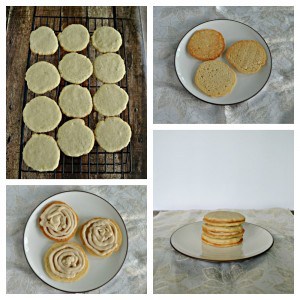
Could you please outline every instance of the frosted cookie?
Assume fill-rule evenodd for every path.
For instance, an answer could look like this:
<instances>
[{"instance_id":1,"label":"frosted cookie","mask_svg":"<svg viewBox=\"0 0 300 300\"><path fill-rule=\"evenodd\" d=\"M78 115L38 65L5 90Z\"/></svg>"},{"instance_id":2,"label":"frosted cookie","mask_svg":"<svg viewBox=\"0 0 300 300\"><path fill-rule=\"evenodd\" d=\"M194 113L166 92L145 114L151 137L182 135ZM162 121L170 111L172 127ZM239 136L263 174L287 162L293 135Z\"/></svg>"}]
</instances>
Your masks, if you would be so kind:
<instances>
[{"instance_id":1,"label":"frosted cookie","mask_svg":"<svg viewBox=\"0 0 300 300\"><path fill-rule=\"evenodd\" d=\"M230 93L233 89L236 83L236 75L234 71L226 64L220 61L214 60L216 61L208 61L200 64L196 72L194 79L196 86L204 93L209 96L214 97L219 97L224 96Z\"/></svg>"},{"instance_id":2,"label":"frosted cookie","mask_svg":"<svg viewBox=\"0 0 300 300\"><path fill-rule=\"evenodd\" d=\"M202 61L213 60L220 56L223 52L225 48L225 42L222 34L216 30L208 29L204 29L195 32L191 37L187 45L187 49L190 54L194 57Z\"/></svg>"},{"instance_id":3,"label":"frosted cookie","mask_svg":"<svg viewBox=\"0 0 300 300\"><path fill-rule=\"evenodd\" d=\"M212 211L214 212L210 212L204 216L203 220L205 224L207 224L215 226L223 226L225 227L230 226L228 227L240 225L245 222L245 217L241 214L236 212L228 211Z\"/></svg>"},{"instance_id":4,"label":"frosted cookie","mask_svg":"<svg viewBox=\"0 0 300 300\"><path fill-rule=\"evenodd\" d=\"M70 53L65 55L59 63L58 68L62 78L71 83L80 84L86 80L92 75L93 71L93 66L91 62L86 56L76 53Z\"/></svg>"},{"instance_id":5,"label":"frosted cookie","mask_svg":"<svg viewBox=\"0 0 300 300\"><path fill-rule=\"evenodd\" d=\"M80 119L72 119L63 124L58 130L57 135L57 142L59 147L64 154L68 156L74 157L78 157L85 154L89 153L92 149L94 144L94 136L93 132L90 128L85 125L84 120Z\"/></svg>"},{"instance_id":6,"label":"frosted cookie","mask_svg":"<svg viewBox=\"0 0 300 300\"><path fill-rule=\"evenodd\" d=\"M30 48L33 53L41 55L49 55L53 54L57 51L58 47L58 41L56 36L53 30L50 28L46 26L42 26L31 32L30 37Z\"/></svg>"},{"instance_id":7,"label":"frosted cookie","mask_svg":"<svg viewBox=\"0 0 300 300\"><path fill-rule=\"evenodd\" d=\"M130 141L132 132L130 126L124 121L118 117L109 117L103 121L99 121L96 126L95 132L95 136L98 143L105 151L110 152L114 152L118 151L122 149L128 145Z\"/></svg>"},{"instance_id":8,"label":"frosted cookie","mask_svg":"<svg viewBox=\"0 0 300 300\"><path fill-rule=\"evenodd\" d=\"M62 111L66 116L76 118L82 118L90 114L92 110L93 106L92 102L92 98L88 89L80 86L81 85L75 85L71 84L64 87L61 92L59 96L59 105Z\"/></svg>"},{"instance_id":9,"label":"frosted cookie","mask_svg":"<svg viewBox=\"0 0 300 300\"><path fill-rule=\"evenodd\" d=\"M51 171L55 170L58 166L60 157L60 151L55 140L51 136L43 134L33 134L29 141L26 144L23 151L23 159L27 166L32 168L32 169L40 172L47 171Z\"/></svg>"},{"instance_id":10,"label":"frosted cookie","mask_svg":"<svg viewBox=\"0 0 300 300\"><path fill-rule=\"evenodd\" d=\"M43 94L47 92L52 90L58 86L60 82L60 75L57 69L54 65L44 61L41 61L34 64L27 70L25 79L27 82L28 88L33 92L37 94Z\"/></svg>"},{"instance_id":11,"label":"frosted cookie","mask_svg":"<svg viewBox=\"0 0 300 300\"><path fill-rule=\"evenodd\" d=\"M254 40L242 40L235 43L229 47L226 53L226 57L230 64L236 68L240 72L246 74L251 74L256 73L266 64L267 58L266 52L264 48L261 44Z\"/></svg>"},{"instance_id":12,"label":"frosted cookie","mask_svg":"<svg viewBox=\"0 0 300 300\"><path fill-rule=\"evenodd\" d=\"M125 90L114 84L103 84L97 91L94 95L93 98L94 107L96 111L105 116L118 116L121 112L125 110L128 102L128 95Z\"/></svg>"},{"instance_id":13,"label":"frosted cookie","mask_svg":"<svg viewBox=\"0 0 300 300\"><path fill-rule=\"evenodd\" d=\"M78 217L74 210L67 204L63 202L59 201L53 201L45 206L39 218L39 226L44 235L48 238L57 242L64 242L70 240L75 234L77 229L78 223Z\"/></svg>"},{"instance_id":14,"label":"frosted cookie","mask_svg":"<svg viewBox=\"0 0 300 300\"><path fill-rule=\"evenodd\" d=\"M121 57L120 55L113 53L108 53L99 56L95 59L94 64L94 73L97 78L101 81L105 83L115 83L120 81L124 76L126 72L125 70L125 66L124 61Z\"/></svg>"},{"instance_id":15,"label":"frosted cookie","mask_svg":"<svg viewBox=\"0 0 300 300\"><path fill-rule=\"evenodd\" d=\"M61 121L62 115L58 105L57 105L55 101L45 96L38 96L27 103L23 111L23 118L24 122L29 129L35 132L40 133L47 132L51 131L57 127Z\"/></svg>"},{"instance_id":16,"label":"frosted cookie","mask_svg":"<svg viewBox=\"0 0 300 300\"><path fill-rule=\"evenodd\" d=\"M116 52L118 51L122 44L122 38L120 33L112 27L107 26L104 26L97 28L94 32L91 39L93 45L100 53Z\"/></svg>"},{"instance_id":17,"label":"frosted cookie","mask_svg":"<svg viewBox=\"0 0 300 300\"><path fill-rule=\"evenodd\" d=\"M89 42L90 38L89 32L88 32L87 28L80 24L72 24L68 26L58 35L58 39L60 44L65 51L71 52L75 52L84 50L87 46Z\"/></svg>"},{"instance_id":18,"label":"frosted cookie","mask_svg":"<svg viewBox=\"0 0 300 300\"><path fill-rule=\"evenodd\" d=\"M45 254L44 259L44 265L46 272L50 278L56 281L65 282L72 282L77 281L83 277L87 273L89 265L88 258L82 247L78 243L66 242L64 243L55 243L49 248Z\"/></svg>"},{"instance_id":19,"label":"frosted cookie","mask_svg":"<svg viewBox=\"0 0 300 300\"><path fill-rule=\"evenodd\" d=\"M82 242L90 254L97 256L102 258L111 256L114 253L118 252L122 244L122 234L120 229L118 225L114 220L103 218L98 217L90 220L83 224L80 231L80 237Z\"/></svg>"}]
</instances>

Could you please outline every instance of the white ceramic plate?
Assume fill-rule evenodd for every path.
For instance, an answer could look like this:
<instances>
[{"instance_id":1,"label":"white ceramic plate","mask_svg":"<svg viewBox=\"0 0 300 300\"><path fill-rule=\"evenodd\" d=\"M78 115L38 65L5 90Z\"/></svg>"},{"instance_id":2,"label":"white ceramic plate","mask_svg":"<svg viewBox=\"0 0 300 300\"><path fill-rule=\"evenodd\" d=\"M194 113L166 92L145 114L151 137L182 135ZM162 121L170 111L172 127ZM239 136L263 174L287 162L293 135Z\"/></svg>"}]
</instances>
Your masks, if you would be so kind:
<instances>
[{"instance_id":1,"label":"white ceramic plate","mask_svg":"<svg viewBox=\"0 0 300 300\"><path fill-rule=\"evenodd\" d=\"M189 31L181 40L177 48L175 56L175 69L178 77L183 86L192 94L199 99L213 104L226 105L239 103L249 99L258 93L264 86L267 82L271 73L272 63L271 53L267 44L260 34L247 25L233 20L213 20L200 24ZM258 73L249 75L240 73L233 68L237 75L237 82L233 90L230 94L223 97L214 98L206 95L199 90L194 83L194 75L201 61L194 58L187 52L186 47L190 38L194 32L203 29L213 29L221 32L225 39L226 47L222 57L217 59L229 64L225 57L226 49L235 42L239 40L256 40L264 47L267 54L267 63Z\"/></svg>"},{"instance_id":2,"label":"white ceramic plate","mask_svg":"<svg viewBox=\"0 0 300 300\"><path fill-rule=\"evenodd\" d=\"M30 266L36 275L43 281L50 286L65 292L86 292L101 287L113 278L120 270L126 258L128 247L128 239L126 227L120 215L114 207L105 200L91 193L78 191L74 191L55 194L41 203L32 213L27 222L24 233L24 249L25 255ZM62 201L73 207L79 218L79 226L91 218L101 216L99 217L111 218L117 222L122 232L123 238L122 245L118 253L114 253L110 258L98 258L87 253L89 261L89 269L86 275L78 281L70 283L58 282L51 279L44 270L43 261L44 254L47 250L54 242L44 236L38 226L38 218L46 204L55 200ZM71 241L76 242L84 248L77 233Z\"/></svg>"},{"instance_id":3,"label":"white ceramic plate","mask_svg":"<svg viewBox=\"0 0 300 300\"><path fill-rule=\"evenodd\" d=\"M170 241L174 249L183 254L190 257L204 260L220 262L243 260L256 256L265 252L271 248L273 244L273 237L268 231L261 227L253 224L247 223L242 224L245 230L242 244L236 246L225 248L218 248L202 243L201 237L202 229L202 222L191 223L176 230L172 235Z\"/></svg>"}]
</instances>

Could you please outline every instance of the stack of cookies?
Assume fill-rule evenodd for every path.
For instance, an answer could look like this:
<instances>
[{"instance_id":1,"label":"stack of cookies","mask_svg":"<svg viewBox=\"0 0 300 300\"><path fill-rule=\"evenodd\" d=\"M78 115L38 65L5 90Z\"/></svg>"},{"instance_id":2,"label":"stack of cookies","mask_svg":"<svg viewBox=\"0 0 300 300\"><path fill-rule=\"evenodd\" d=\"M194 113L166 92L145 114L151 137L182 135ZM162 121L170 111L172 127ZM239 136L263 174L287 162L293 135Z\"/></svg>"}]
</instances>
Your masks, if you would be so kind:
<instances>
[{"instance_id":1,"label":"stack of cookies","mask_svg":"<svg viewBox=\"0 0 300 300\"><path fill-rule=\"evenodd\" d=\"M244 230L242 225L245 221L245 217L241 214L236 212L226 211L215 211L209 213L205 215L203 219L202 230L202 241L207 244L212 246L219 247L229 247L238 245L242 243L243 239Z\"/></svg>"}]
</instances>

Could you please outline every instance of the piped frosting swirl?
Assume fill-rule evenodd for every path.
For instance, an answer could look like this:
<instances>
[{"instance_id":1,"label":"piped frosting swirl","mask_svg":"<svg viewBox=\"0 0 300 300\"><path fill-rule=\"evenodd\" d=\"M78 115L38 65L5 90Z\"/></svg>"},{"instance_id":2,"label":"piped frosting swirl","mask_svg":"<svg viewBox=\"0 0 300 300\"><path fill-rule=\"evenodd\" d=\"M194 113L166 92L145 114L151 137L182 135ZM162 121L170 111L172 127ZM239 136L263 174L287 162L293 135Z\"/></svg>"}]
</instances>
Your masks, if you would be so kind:
<instances>
[{"instance_id":1,"label":"piped frosting swirl","mask_svg":"<svg viewBox=\"0 0 300 300\"><path fill-rule=\"evenodd\" d=\"M95 255L103 257L110 255L114 252L119 250L121 238L121 233L119 228L117 227L118 225L109 219L95 218L88 221L82 226L81 235L82 240L86 247Z\"/></svg>"},{"instance_id":2,"label":"piped frosting swirl","mask_svg":"<svg viewBox=\"0 0 300 300\"><path fill-rule=\"evenodd\" d=\"M39 223L41 228L47 237L53 240L58 241L66 241L73 237L75 231L77 227L78 223L77 215L71 207L66 204L62 202L55 201L44 209L44 210L40 216Z\"/></svg>"},{"instance_id":3,"label":"piped frosting swirl","mask_svg":"<svg viewBox=\"0 0 300 300\"><path fill-rule=\"evenodd\" d=\"M66 279L75 278L79 273L83 271L86 265L86 259L82 247L77 247L73 244L67 243L52 249L52 250L48 257L48 261L50 268L51 272L56 276Z\"/></svg>"}]
</instances>

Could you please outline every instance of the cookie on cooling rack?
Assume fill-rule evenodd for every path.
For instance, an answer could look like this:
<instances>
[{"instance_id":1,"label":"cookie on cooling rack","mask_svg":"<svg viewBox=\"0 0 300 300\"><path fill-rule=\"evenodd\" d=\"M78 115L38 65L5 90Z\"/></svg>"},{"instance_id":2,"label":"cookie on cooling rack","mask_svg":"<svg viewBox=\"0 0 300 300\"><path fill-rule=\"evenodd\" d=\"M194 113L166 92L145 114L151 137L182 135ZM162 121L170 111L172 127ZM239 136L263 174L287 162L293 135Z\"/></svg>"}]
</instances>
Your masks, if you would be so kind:
<instances>
[{"instance_id":1,"label":"cookie on cooling rack","mask_svg":"<svg viewBox=\"0 0 300 300\"><path fill-rule=\"evenodd\" d=\"M104 116L116 116L120 114L125 110L128 102L128 95L125 90L121 88L115 84L103 84L96 92L93 97L94 109Z\"/></svg>"},{"instance_id":2,"label":"cookie on cooling rack","mask_svg":"<svg viewBox=\"0 0 300 300\"><path fill-rule=\"evenodd\" d=\"M23 118L24 122L28 128L34 132L40 133L47 132L54 130L59 124L62 118L62 115L59 107L55 101L45 96L38 96L27 103L23 111Z\"/></svg>"},{"instance_id":3,"label":"cookie on cooling rack","mask_svg":"<svg viewBox=\"0 0 300 300\"><path fill-rule=\"evenodd\" d=\"M25 79L27 83L29 90L37 94L43 94L47 92L52 90L58 86L60 82L60 75L56 67L52 64L45 61L40 61L36 63L35 63L27 70L26 74Z\"/></svg>"},{"instance_id":4,"label":"cookie on cooling rack","mask_svg":"<svg viewBox=\"0 0 300 300\"><path fill-rule=\"evenodd\" d=\"M124 148L129 144L131 138L132 132L129 124L118 117L109 117L104 120L97 123L95 131L94 131L96 139L98 143L105 151L110 152L114 152L119 151Z\"/></svg>"},{"instance_id":5,"label":"cookie on cooling rack","mask_svg":"<svg viewBox=\"0 0 300 300\"><path fill-rule=\"evenodd\" d=\"M67 53L62 59L59 63L58 68L62 78L71 83L78 84L80 84L86 80L92 75L93 71L93 66L89 58L81 54L75 53Z\"/></svg>"},{"instance_id":6,"label":"cookie on cooling rack","mask_svg":"<svg viewBox=\"0 0 300 300\"><path fill-rule=\"evenodd\" d=\"M122 44L122 39L121 35L117 30L112 27L106 26L101 26L96 29L93 34L91 39L93 45L98 51L102 53L117 52L121 46Z\"/></svg>"},{"instance_id":7,"label":"cookie on cooling rack","mask_svg":"<svg viewBox=\"0 0 300 300\"><path fill-rule=\"evenodd\" d=\"M56 36L53 30L50 28L46 26L40 26L35 30L31 32L30 37L30 48L33 53L41 55L51 55L53 54L57 51L58 47L58 41Z\"/></svg>"},{"instance_id":8,"label":"cookie on cooling rack","mask_svg":"<svg viewBox=\"0 0 300 300\"><path fill-rule=\"evenodd\" d=\"M26 144L23 151L23 159L26 165L36 171L42 172L45 171L51 171L55 170L58 166L60 157L60 151L56 142L51 136L44 134L33 134L32 136Z\"/></svg>"},{"instance_id":9,"label":"cookie on cooling rack","mask_svg":"<svg viewBox=\"0 0 300 300\"><path fill-rule=\"evenodd\" d=\"M80 24L72 24L68 26L58 35L58 39L61 46L65 51L72 52L76 52L84 50L87 46L89 42L90 38L89 32L88 32L87 28Z\"/></svg>"},{"instance_id":10,"label":"cookie on cooling rack","mask_svg":"<svg viewBox=\"0 0 300 300\"><path fill-rule=\"evenodd\" d=\"M76 118L83 118L91 113L93 107L92 98L90 93L88 89L75 84L71 84L64 87L61 92L59 96L59 106L64 114L69 117Z\"/></svg>"},{"instance_id":11,"label":"cookie on cooling rack","mask_svg":"<svg viewBox=\"0 0 300 300\"><path fill-rule=\"evenodd\" d=\"M87 154L91 151L94 145L94 140L95 140L93 131L87 126L85 124L84 120L80 119L71 119L63 124L58 130L57 135L57 142L59 147L64 154L71 157L78 157L82 155Z\"/></svg>"},{"instance_id":12,"label":"cookie on cooling rack","mask_svg":"<svg viewBox=\"0 0 300 300\"><path fill-rule=\"evenodd\" d=\"M96 58L94 62L94 73L97 79L104 83L116 83L120 81L124 76L126 72L125 67L124 61L121 57L121 56L115 53L107 53L96 57Z\"/></svg>"}]
</instances>

